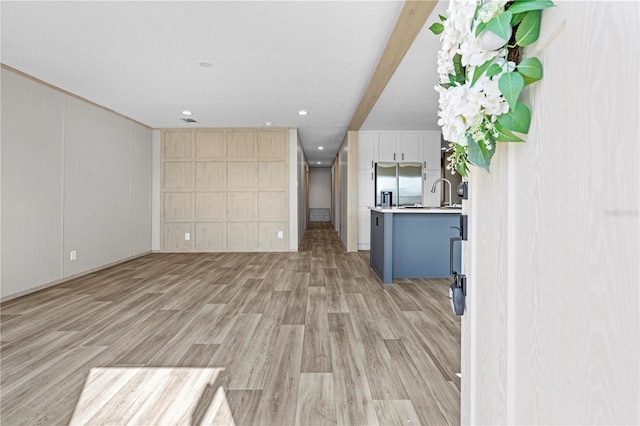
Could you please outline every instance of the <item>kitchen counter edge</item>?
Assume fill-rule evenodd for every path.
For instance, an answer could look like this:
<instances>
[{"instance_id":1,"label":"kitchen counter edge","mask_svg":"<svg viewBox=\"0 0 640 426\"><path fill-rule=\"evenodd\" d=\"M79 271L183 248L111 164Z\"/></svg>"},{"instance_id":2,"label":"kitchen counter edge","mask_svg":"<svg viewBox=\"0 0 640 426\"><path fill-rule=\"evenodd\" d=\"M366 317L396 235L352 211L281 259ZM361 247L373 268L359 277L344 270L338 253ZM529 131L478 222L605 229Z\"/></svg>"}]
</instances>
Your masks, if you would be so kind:
<instances>
[{"instance_id":1,"label":"kitchen counter edge","mask_svg":"<svg viewBox=\"0 0 640 426\"><path fill-rule=\"evenodd\" d=\"M434 207L414 208L397 208L399 207L387 208L375 207L369 206L368 208L373 211L381 213L385 213L414 214L461 214L462 210L461 208L438 208Z\"/></svg>"}]
</instances>

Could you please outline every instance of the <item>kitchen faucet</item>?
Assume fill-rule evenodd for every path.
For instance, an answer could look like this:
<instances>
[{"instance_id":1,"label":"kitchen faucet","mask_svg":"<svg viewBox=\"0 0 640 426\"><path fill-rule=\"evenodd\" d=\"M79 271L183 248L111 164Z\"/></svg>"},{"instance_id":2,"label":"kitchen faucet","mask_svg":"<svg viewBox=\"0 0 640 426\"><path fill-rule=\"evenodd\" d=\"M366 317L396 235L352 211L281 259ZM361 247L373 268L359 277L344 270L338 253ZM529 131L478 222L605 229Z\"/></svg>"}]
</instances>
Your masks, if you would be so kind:
<instances>
[{"instance_id":1,"label":"kitchen faucet","mask_svg":"<svg viewBox=\"0 0 640 426\"><path fill-rule=\"evenodd\" d=\"M450 181L445 178L439 178L434 182L432 187L431 189L431 193L435 193L437 184L442 181L443 181L449 184L449 204L450 208L453 204L452 203L452 186Z\"/></svg>"}]
</instances>

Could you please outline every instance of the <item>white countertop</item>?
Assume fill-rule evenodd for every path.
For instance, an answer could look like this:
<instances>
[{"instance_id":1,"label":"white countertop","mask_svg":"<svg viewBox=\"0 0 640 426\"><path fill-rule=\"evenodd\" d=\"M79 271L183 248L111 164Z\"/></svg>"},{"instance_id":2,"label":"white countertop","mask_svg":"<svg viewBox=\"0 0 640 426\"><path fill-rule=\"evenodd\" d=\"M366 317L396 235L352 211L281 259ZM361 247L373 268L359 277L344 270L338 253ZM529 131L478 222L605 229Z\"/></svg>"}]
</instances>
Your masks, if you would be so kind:
<instances>
[{"instance_id":1,"label":"white countertop","mask_svg":"<svg viewBox=\"0 0 640 426\"><path fill-rule=\"evenodd\" d=\"M434 207L412 208L397 207L389 208L373 207L369 207L370 210L382 213L394 213L429 214L441 214L445 213L452 214L461 214L462 208L446 208Z\"/></svg>"}]
</instances>

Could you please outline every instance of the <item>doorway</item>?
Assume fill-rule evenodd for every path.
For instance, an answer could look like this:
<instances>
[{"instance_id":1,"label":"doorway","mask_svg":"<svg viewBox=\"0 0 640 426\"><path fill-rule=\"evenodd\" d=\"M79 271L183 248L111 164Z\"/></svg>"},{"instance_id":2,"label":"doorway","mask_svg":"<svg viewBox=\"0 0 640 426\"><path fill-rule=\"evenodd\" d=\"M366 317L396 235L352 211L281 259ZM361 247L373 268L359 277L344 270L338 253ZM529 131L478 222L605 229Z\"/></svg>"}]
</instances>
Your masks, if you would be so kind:
<instances>
[{"instance_id":1,"label":"doorway","mask_svg":"<svg viewBox=\"0 0 640 426\"><path fill-rule=\"evenodd\" d=\"M308 217L309 222L331 222L331 205L332 183L332 176L330 168L322 168L317 167L309 169L309 189L308 194L309 198Z\"/></svg>"}]
</instances>

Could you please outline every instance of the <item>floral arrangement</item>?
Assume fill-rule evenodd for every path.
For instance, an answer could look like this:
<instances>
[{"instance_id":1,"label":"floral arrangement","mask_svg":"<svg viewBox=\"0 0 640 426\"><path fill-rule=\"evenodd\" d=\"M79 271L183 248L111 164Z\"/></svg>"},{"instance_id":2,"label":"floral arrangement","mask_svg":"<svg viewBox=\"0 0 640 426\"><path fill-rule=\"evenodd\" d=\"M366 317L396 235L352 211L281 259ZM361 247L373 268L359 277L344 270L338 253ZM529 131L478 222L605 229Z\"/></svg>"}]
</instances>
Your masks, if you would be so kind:
<instances>
[{"instance_id":1,"label":"floral arrangement","mask_svg":"<svg viewBox=\"0 0 640 426\"><path fill-rule=\"evenodd\" d=\"M442 128L443 136L450 144L447 168L465 177L468 173L470 163L488 170L497 142L523 142L522 136L528 133L531 117L530 109L518 100L524 87L542 78L542 64L536 57L521 59L520 49L533 43L539 38L542 10L555 5L549 0L449 0L448 17L440 16L440 22L435 23L429 28L433 33L441 35L442 47L438 54L439 85L435 87L439 94L439 124Z\"/></svg>"}]
</instances>

